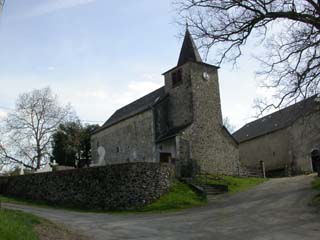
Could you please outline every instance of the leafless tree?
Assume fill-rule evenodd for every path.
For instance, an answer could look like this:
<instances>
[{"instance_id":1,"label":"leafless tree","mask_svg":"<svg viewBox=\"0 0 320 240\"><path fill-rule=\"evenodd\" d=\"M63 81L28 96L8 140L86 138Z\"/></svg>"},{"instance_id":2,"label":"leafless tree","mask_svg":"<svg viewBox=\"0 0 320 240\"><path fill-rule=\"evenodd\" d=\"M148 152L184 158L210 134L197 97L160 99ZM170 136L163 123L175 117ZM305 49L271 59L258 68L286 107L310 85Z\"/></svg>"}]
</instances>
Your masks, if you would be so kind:
<instances>
[{"instance_id":1,"label":"leafless tree","mask_svg":"<svg viewBox=\"0 0 320 240\"><path fill-rule=\"evenodd\" d=\"M0 0L0 16L1 14L3 9L4 3L5 5L5 0Z\"/></svg>"},{"instance_id":2,"label":"leafless tree","mask_svg":"<svg viewBox=\"0 0 320 240\"><path fill-rule=\"evenodd\" d=\"M231 133L234 133L236 129L236 127L231 123L229 118L228 117L224 117L223 120L223 124L226 129Z\"/></svg>"},{"instance_id":3,"label":"leafless tree","mask_svg":"<svg viewBox=\"0 0 320 240\"><path fill-rule=\"evenodd\" d=\"M263 110L273 107L277 108L285 104L308 97L319 92L320 72L320 0L314 0L202 0L173 0L176 8L183 22L187 20L191 31L204 48L208 51L214 47L215 53L219 55L218 64L226 60L236 62L242 54L243 48L249 41L257 41L265 46L265 52L258 57L262 64L261 70L257 71L258 76L263 76L263 86L276 89L275 97L277 97L276 103L264 105Z\"/></svg>"},{"instance_id":4,"label":"leafless tree","mask_svg":"<svg viewBox=\"0 0 320 240\"><path fill-rule=\"evenodd\" d=\"M25 168L34 169L38 169L46 163L49 158L52 134L53 134L57 127L71 116L71 109L69 105L65 106L60 106L56 95L51 92L50 88L42 88L44 89L34 90L20 95L17 100L15 110L7 115L9 116L5 119L1 129L0 140L0 165L9 165L14 166L22 164Z\"/></svg>"}]
</instances>

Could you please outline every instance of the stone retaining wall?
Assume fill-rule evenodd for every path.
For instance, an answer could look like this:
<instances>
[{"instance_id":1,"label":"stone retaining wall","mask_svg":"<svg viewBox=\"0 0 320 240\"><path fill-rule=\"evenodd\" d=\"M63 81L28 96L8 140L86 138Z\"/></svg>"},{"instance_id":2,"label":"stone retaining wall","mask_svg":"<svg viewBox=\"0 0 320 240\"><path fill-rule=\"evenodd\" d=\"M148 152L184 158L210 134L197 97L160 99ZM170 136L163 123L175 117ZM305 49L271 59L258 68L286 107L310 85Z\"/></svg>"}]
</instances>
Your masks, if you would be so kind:
<instances>
[{"instance_id":1,"label":"stone retaining wall","mask_svg":"<svg viewBox=\"0 0 320 240\"><path fill-rule=\"evenodd\" d=\"M45 173L11 177L0 177L0 194L36 201L44 201L58 206L88 209L119 210L135 209L149 204L159 198L160 196L169 191L174 173L172 165L155 163L128 163L101 167Z\"/></svg>"}]
</instances>

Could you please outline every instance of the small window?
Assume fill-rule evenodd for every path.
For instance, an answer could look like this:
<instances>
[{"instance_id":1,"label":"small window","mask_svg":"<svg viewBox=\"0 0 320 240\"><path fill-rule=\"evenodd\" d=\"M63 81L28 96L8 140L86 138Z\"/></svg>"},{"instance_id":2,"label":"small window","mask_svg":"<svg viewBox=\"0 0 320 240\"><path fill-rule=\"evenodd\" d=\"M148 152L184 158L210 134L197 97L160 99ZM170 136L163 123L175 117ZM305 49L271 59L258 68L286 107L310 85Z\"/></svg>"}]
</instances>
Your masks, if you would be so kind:
<instances>
[{"instance_id":1,"label":"small window","mask_svg":"<svg viewBox=\"0 0 320 240\"><path fill-rule=\"evenodd\" d=\"M179 86L182 82L182 70L180 69L177 71L172 73L172 86L173 88Z\"/></svg>"},{"instance_id":2,"label":"small window","mask_svg":"<svg viewBox=\"0 0 320 240\"><path fill-rule=\"evenodd\" d=\"M116 150L117 153L121 152L120 151L120 147L117 147Z\"/></svg>"}]
</instances>

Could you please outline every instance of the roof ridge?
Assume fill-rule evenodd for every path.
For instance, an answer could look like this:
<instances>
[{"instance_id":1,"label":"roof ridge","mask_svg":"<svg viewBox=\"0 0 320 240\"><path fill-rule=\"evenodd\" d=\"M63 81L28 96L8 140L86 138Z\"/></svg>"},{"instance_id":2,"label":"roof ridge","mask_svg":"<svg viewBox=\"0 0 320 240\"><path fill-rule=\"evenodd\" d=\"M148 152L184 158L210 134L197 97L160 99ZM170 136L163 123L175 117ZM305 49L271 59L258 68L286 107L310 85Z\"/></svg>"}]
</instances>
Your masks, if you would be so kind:
<instances>
[{"instance_id":1,"label":"roof ridge","mask_svg":"<svg viewBox=\"0 0 320 240\"><path fill-rule=\"evenodd\" d=\"M270 114L245 124L232 135L237 139L237 141L241 142L249 140L259 136L267 134L276 130L279 130L286 127L290 125L303 115L311 111L310 107L314 106L314 101L317 97L317 95L312 96L302 100Z\"/></svg>"}]
</instances>

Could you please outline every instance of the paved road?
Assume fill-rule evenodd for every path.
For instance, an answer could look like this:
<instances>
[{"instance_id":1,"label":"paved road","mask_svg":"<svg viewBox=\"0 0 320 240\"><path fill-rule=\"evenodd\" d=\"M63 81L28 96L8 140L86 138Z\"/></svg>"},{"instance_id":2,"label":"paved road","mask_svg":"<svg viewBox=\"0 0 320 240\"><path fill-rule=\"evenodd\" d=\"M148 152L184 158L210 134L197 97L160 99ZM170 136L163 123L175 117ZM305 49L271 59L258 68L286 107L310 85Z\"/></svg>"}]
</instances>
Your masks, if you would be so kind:
<instances>
[{"instance_id":1,"label":"paved road","mask_svg":"<svg viewBox=\"0 0 320 240\"><path fill-rule=\"evenodd\" d=\"M23 210L65 225L71 228L83 231L92 239L100 240L113 239L184 239L245 240L283 240L320 239L320 212L307 205L315 193L309 186L313 176L300 176L291 178L273 179L248 191L229 197L224 197L204 207L192 209L177 213L159 214L118 215L85 213L81 213L61 210L47 209L6 204L6 207Z\"/></svg>"}]
</instances>

